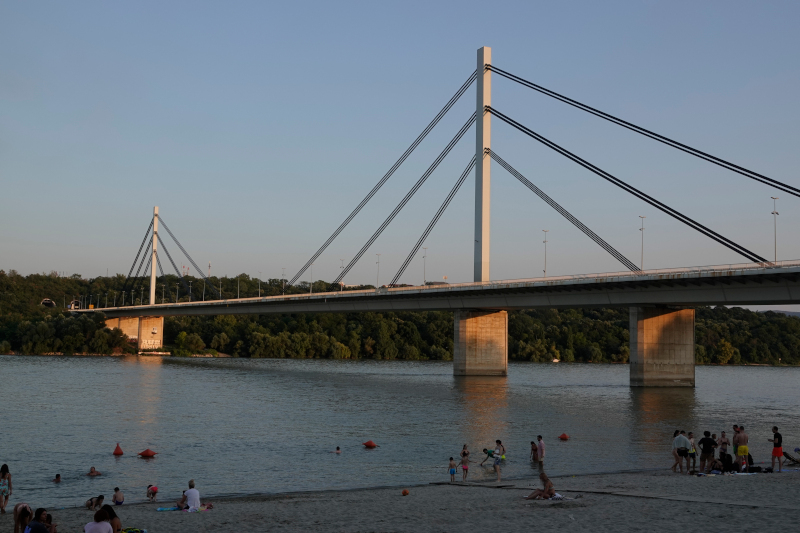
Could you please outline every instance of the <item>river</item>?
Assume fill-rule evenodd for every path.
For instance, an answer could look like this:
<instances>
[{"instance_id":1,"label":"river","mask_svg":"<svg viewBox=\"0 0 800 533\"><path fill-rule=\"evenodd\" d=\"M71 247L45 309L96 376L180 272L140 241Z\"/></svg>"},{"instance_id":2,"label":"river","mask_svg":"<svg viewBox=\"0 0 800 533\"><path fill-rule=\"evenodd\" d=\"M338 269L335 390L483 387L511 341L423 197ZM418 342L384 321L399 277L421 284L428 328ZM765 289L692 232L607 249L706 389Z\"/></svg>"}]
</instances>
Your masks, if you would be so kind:
<instances>
[{"instance_id":1,"label":"river","mask_svg":"<svg viewBox=\"0 0 800 533\"><path fill-rule=\"evenodd\" d=\"M696 389L630 389L627 365L510 363L508 378L454 378L451 363L308 360L190 359L150 357L98 357L0 356L2 398L0 402L0 462L9 464L15 489L9 505L25 500L33 506L63 507L79 505L89 497L104 494L109 500L115 486L122 488L128 502L143 501L147 484L158 485L161 501L176 499L193 477L204 498L262 493L412 484L447 480L448 457L457 457L463 443L469 445L473 459L482 460L481 449L502 438L508 452L502 473L509 478L535 473L528 459L530 443L540 433L547 444L546 471L554 475L669 466L672 430L729 432L733 423L744 424L751 437L751 451L756 461L769 461L771 425L780 426L786 450L800 445L800 368L698 366ZM470 468L471 480L492 480L491 466ZM149 447L159 453L154 459L140 459L135 454ZM93 465L104 474L94 479L84 475ZM372 439L381 446L367 451L360 443ZM117 458L111 454L118 441L125 453ZM556 439L562 432L572 436L566 443ZM57 485L50 480L59 472L64 481ZM329 454L338 445L344 453Z\"/></svg>"}]
</instances>

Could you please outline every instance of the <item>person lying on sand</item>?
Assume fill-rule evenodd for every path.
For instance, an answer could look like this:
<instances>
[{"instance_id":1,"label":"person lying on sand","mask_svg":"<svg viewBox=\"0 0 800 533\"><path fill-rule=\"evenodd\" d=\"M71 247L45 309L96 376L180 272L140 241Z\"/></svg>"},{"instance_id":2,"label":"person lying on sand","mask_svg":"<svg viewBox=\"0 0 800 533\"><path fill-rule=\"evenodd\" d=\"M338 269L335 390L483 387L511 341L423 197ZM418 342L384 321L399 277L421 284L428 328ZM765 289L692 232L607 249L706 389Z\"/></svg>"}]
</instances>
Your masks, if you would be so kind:
<instances>
[{"instance_id":1,"label":"person lying on sand","mask_svg":"<svg viewBox=\"0 0 800 533\"><path fill-rule=\"evenodd\" d=\"M102 473L96 470L95 466L91 467L89 473L85 474L88 476L95 477L93 476L98 476L102 475Z\"/></svg>"},{"instance_id":2,"label":"person lying on sand","mask_svg":"<svg viewBox=\"0 0 800 533\"><path fill-rule=\"evenodd\" d=\"M543 489L537 489L523 499L530 500L549 499L555 495L555 491L553 483L549 479L546 473L542 472L539 477L543 484Z\"/></svg>"},{"instance_id":3,"label":"person lying on sand","mask_svg":"<svg viewBox=\"0 0 800 533\"><path fill-rule=\"evenodd\" d=\"M104 500L104 495L98 495L100 496L88 499L85 503L86 508L93 511L98 510L102 507Z\"/></svg>"}]
</instances>

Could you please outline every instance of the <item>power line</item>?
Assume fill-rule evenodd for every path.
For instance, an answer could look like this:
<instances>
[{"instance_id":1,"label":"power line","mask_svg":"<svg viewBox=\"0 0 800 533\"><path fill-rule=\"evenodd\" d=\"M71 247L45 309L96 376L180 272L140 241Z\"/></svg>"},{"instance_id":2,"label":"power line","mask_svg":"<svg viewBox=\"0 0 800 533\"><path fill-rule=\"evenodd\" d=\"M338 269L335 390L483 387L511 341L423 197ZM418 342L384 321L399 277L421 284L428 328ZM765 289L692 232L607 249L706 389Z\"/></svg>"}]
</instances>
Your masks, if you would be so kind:
<instances>
[{"instance_id":1,"label":"power line","mask_svg":"<svg viewBox=\"0 0 800 533\"><path fill-rule=\"evenodd\" d=\"M466 123L465 123L431 165L420 178L387 218L336 279L333 283L339 283L373 243L422 185L463 136L476 120L476 113L473 113Z\"/></svg>"},{"instance_id":2,"label":"power line","mask_svg":"<svg viewBox=\"0 0 800 533\"><path fill-rule=\"evenodd\" d=\"M351 221L369 201L410 155L414 150L452 107L456 103L477 77L477 69L459 89L410 146L366 196L328 239L292 279L288 285L293 285L315 261Z\"/></svg>"},{"instance_id":3,"label":"power line","mask_svg":"<svg viewBox=\"0 0 800 533\"><path fill-rule=\"evenodd\" d=\"M790 194L800 197L800 189L791 186L722 159L641 127L540 86L527 80L491 65L486 65L490 70L515 82L565 103L657 141L722 167Z\"/></svg>"}]
</instances>

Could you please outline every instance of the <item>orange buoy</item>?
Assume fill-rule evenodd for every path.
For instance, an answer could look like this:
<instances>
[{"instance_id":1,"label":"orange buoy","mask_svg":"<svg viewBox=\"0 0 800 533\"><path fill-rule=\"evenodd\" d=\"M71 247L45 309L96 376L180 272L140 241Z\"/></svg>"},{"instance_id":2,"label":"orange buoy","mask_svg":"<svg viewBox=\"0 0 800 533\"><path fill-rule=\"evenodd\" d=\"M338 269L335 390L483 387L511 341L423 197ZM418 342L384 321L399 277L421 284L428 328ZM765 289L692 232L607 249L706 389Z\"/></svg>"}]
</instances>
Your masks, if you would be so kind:
<instances>
[{"instance_id":1,"label":"orange buoy","mask_svg":"<svg viewBox=\"0 0 800 533\"><path fill-rule=\"evenodd\" d=\"M565 441L569 440L570 437L565 433L562 433L558 438L561 440Z\"/></svg>"},{"instance_id":2,"label":"orange buoy","mask_svg":"<svg viewBox=\"0 0 800 533\"><path fill-rule=\"evenodd\" d=\"M404 489L401 494L403 495L401 496L406 496L410 494L408 490L406 489Z\"/></svg>"},{"instance_id":3,"label":"orange buoy","mask_svg":"<svg viewBox=\"0 0 800 533\"><path fill-rule=\"evenodd\" d=\"M362 443L365 447L370 449L378 447L378 446L374 441L370 440L369 440L366 442Z\"/></svg>"},{"instance_id":4,"label":"orange buoy","mask_svg":"<svg viewBox=\"0 0 800 533\"><path fill-rule=\"evenodd\" d=\"M119 456L123 455L123 452L118 442L116 446L116 447L112 455Z\"/></svg>"},{"instance_id":5,"label":"orange buoy","mask_svg":"<svg viewBox=\"0 0 800 533\"><path fill-rule=\"evenodd\" d=\"M144 451L137 454L138 455L145 458L151 458L153 457L158 453L153 451L148 448L149 449L144 450Z\"/></svg>"}]
</instances>

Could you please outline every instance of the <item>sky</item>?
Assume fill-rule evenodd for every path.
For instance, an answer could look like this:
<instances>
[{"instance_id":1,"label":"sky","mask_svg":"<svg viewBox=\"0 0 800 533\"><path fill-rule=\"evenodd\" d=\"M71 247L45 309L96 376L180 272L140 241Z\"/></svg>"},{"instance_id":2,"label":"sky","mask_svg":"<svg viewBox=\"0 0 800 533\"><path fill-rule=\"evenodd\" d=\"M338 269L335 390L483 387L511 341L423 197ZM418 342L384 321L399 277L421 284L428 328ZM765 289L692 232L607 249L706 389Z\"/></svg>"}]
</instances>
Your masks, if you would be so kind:
<instances>
[{"instance_id":1,"label":"sky","mask_svg":"<svg viewBox=\"0 0 800 533\"><path fill-rule=\"evenodd\" d=\"M0 2L0 269L29 273L55 271L89 277L128 272L155 207L197 264L217 275L291 278L400 156L476 67L476 49L491 46L494 65L582 102L785 183L800 187L800 135L799 2L667 1L618 2L79 2ZM767 259L775 255L772 195L778 199L777 259L800 259L800 241L792 238L800 222L799 199L639 136L494 75L492 107ZM492 147L503 158L633 262L648 269L739 263L747 260L631 196L493 118ZM492 166L491 276L494 280L536 277L544 270L544 229L547 230L547 276L624 270L623 266L496 164ZM473 86L314 265L314 279L333 280L427 168L476 107ZM351 284L390 281L475 151L472 128L344 280ZM429 280L472 281L475 176L470 176L426 242L427 258L415 257L400 282ZM176 244L167 243L174 258L183 266ZM646 216L643 252L639 216Z\"/></svg>"}]
</instances>

